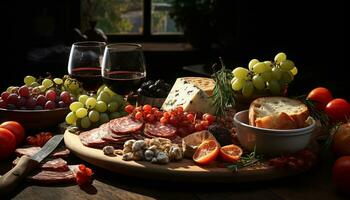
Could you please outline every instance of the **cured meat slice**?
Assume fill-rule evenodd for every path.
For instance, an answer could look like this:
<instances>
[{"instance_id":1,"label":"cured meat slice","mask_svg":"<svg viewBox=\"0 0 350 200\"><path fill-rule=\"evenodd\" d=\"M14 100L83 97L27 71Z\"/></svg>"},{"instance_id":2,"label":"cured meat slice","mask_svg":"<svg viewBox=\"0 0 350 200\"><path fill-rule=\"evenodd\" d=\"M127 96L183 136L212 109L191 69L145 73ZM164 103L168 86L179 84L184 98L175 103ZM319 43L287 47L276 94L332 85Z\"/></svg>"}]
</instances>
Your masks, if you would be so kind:
<instances>
[{"instance_id":1,"label":"cured meat slice","mask_svg":"<svg viewBox=\"0 0 350 200\"><path fill-rule=\"evenodd\" d=\"M109 132L108 126L104 126L102 125L101 127L90 130L91 131L82 132L79 136L80 139L83 144L84 145L89 147L98 148L102 148L107 145L108 145L108 141L101 139L104 137L108 135L109 135L110 130Z\"/></svg>"},{"instance_id":2,"label":"cured meat slice","mask_svg":"<svg viewBox=\"0 0 350 200\"><path fill-rule=\"evenodd\" d=\"M44 170L55 171L68 171L69 169L67 165L67 162L61 158L57 158L55 159L46 159L40 164L39 168ZM18 162L20 158L16 158L13 162L13 165L17 165Z\"/></svg>"},{"instance_id":3,"label":"cured meat slice","mask_svg":"<svg viewBox=\"0 0 350 200\"><path fill-rule=\"evenodd\" d=\"M126 141L132 139L133 139L135 138L131 135L127 137L117 138L115 138L110 135L106 135L106 136L102 138L102 139L112 143L122 143L122 144Z\"/></svg>"},{"instance_id":4,"label":"cured meat slice","mask_svg":"<svg viewBox=\"0 0 350 200\"><path fill-rule=\"evenodd\" d=\"M118 134L127 134L140 131L141 130L143 126L143 122L139 121L136 120L129 116L124 116L126 117L123 117L112 120L108 123L109 125L109 127L113 133Z\"/></svg>"},{"instance_id":5,"label":"cured meat slice","mask_svg":"<svg viewBox=\"0 0 350 200\"><path fill-rule=\"evenodd\" d=\"M64 183L71 182L75 181L75 176L74 172L70 170L62 172L61 171L57 171L41 170L43 171L39 171L31 176L28 176L28 179L34 182L43 184L54 183Z\"/></svg>"},{"instance_id":6,"label":"cured meat slice","mask_svg":"<svg viewBox=\"0 0 350 200\"><path fill-rule=\"evenodd\" d=\"M38 152L41 148L42 147L32 146L28 146L30 147L17 148L15 151L16 155L19 157L24 156L22 155L32 156ZM64 157L68 156L70 152L67 148L63 147L55 150L50 154L50 157L56 157L54 158L60 157Z\"/></svg>"},{"instance_id":7,"label":"cured meat slice","mask_svg":"<svg viewBox=\"0 0 350 200\"><path fill-rule=\"evenodd\" d=\"M172 138L176 136L176 128L173 126L169 124L163 125L162 123L158 122L154 123L146 123L145 125L144 134L147 136L159 137L168 138Z\"/></svg>"}]
</instances>

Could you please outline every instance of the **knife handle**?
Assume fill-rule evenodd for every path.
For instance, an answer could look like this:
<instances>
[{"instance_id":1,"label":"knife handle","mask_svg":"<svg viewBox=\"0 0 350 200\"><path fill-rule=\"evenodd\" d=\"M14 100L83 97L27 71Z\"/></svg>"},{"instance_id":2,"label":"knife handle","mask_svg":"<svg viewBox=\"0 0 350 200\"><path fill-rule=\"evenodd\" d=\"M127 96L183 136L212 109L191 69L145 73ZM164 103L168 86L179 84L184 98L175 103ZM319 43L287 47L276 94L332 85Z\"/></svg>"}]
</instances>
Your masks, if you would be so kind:
<instances>
[{"instance_id":1,"label":"knife handle","mask_svg":"<svg viewBox=\"0 0 350 200\"><path fill-rule=\"evenodd\" d=\"M0 196L6 195L11 193L20 183L28 174L31 171L39 165L38 161L32 160L29 156L23 155L20 159L16 166L13 168L8 172L2 176L0 178Z\"/></svg>"}]
</instances>

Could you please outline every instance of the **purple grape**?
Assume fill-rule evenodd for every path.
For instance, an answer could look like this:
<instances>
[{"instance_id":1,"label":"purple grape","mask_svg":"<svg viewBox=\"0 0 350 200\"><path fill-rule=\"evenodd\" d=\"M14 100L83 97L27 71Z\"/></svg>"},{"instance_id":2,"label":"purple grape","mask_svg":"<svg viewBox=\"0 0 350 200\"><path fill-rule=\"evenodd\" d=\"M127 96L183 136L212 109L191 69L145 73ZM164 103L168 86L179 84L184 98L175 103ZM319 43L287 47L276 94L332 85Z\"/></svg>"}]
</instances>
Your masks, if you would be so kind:
<instances>
[{"instance_id":1,"label":"purple grape","mask_svg":"<svg viewBox=\"0 0 350 200\"><path fill-rule=\"evenodd\" d=\"M60 95L61 100L66 104L69 105L71 102L71 96L69 92L65 91L63 91Z\"/></svg>"},{"instance_id":2,"label":"purple grape","mask_svg":"<svg viewBox=\"0 0 350 200\"><path fill-rule=\"evenodd\" d=\"M45 95L46 99L48 100L55 101L56 99L57 94L56 93L54 90L48 90Z\"/></svg>"},{"instance_id":3,"label":"purple grape","mask_svg":"<svg viewBox=\"0 0 350 200\"><path fill-rule=\"evenodd\" d=\"M61 108L67 107L66 106L66 105L63 101L59 101L58 103L58 107Z\"/></svg>"},{"instance_id":4,"label":"purple grape","mask_svg":"<svg viewBox=\"0 0 350 200\"><path fill-rule=\"evenodd\" d=\"M3 93L2 91L1 97L4 101L7 100L7 99L10 94L9 92L5 91Z\"/></svg>"},{"instance_id":5,"label":"purple grape","mask_svg":"<svg viewBox=\"0 0 350 200\"><path fill-rule=\"evenodd\" d=\"M37 103L36 104L36 99L32 97L29 97L26 102L26 105L27 109L31 110L34 109Z\"/></svg>"},{"instance_id":6,"label":"purple grape","mask_svg":"<svg viewBox=\"0 0 350 200\"><path fill-rule=\"evenodd\" d=\"M18 100L18 95L15 93L11 93L13 94L10 94L7 98L6 102L9 104L11 104L16 105Z\"/></svg>"},{"instance_id":7,"label":"purple grape","mask_svg":"<svg viewBox=\"0 0 350 200\"><path fill-rule=\"evenodd\" d=\"M56 105L54 101L48 100L50 101L47 101L45 105L45 109L55 109L56 107Z\"/></svg>"},{"instance_id":8,"label":"purple grape","mask_svg":"<svg viewBox=\"0 0 350 200\"><path fill-rule=\"evenodd\" d=\"M7 103L2 99L0 99L0 108L6 109L7 107Z\"/></svg>"},{"instance_id":9,"label":"purple grape","mask_svg":"<svg viewBox=\"0 0 350 200\"><path fill-rule=\"evenodd\" d=\"M18 94L23 97L29 97L30 96L30 92L28 87L24 85L25 86L20 87L18 91Z\"/></svg>"},{"instance_id":10,"label":"purple grape","mask_svg":"<svg viewBox=\"0 0 350 200\"><path fill-rule=\"evenodd\" d=\"M43 107L44 107L47 101L44 95L38 95L37 98L37 104Z\"/></svg>"},{"instance_id":11,"label":"purple grape","mask_svg":"<svg viewBox=\"0 0 350 200\"><path fill-rule=\"evenodd\" d=\"M18 100L16 104L17 108L24 107L26 105L26 101L27 101L25 97L21 96L20 97L19 95Z\"/></svg>"}]
</instances>

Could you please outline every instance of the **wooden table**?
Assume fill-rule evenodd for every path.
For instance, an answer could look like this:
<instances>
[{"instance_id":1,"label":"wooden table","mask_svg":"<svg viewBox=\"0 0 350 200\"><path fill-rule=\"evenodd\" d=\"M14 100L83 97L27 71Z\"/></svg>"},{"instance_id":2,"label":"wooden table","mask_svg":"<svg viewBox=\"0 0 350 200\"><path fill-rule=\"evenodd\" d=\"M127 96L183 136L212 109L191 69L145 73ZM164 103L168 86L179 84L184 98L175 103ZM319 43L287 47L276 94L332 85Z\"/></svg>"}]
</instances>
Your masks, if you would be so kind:
<instances>
[{"instance_id":1,"label":"wooden table","mask_svg":"<svg viewBox=\"0 0 350 200\"><path fill-rule=\"evenodd\" d=\"M112 173L86 163L85 164L93 169L95 173L95 179L92 186L87 188L80 188L76 184L62 185L54 185L46 186L32 185L25 181L10 198L27 200L48 199L52 200L59 199L69 200L70 199L174 199L178 200L195 199L257 199L261 200L268 199L289 199L315 199L320 200L325 199L329 200L334 199L348 199L344 195L337 193L334 185L331 181L331 167L334 160L328 155L322 157L318 166L306 173L284 179L265 182L261 182L238 184L200 184L178 183L151 181L142 179L132 178ZM0 167L0 174L2 174L11 168L11 160L1 162ZM71 156L69 163L85 163L75 156Z\"/></svg>"}]
</instances>

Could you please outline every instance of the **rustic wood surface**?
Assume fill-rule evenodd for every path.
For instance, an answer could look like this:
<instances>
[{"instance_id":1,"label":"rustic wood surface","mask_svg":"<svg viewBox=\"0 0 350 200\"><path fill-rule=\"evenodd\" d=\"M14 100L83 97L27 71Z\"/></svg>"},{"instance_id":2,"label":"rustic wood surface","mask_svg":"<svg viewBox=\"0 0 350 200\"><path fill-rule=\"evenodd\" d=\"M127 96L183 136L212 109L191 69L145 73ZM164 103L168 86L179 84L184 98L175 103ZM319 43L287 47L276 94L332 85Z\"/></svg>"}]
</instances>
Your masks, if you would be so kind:
<instances>
[{"instance_id":1,"label":"rustic wood surface","mask_svg":"<svg viewBox=\"0 0 350 200\"><path fill-rule=\"evenodd\" d=\"M75 184L53 185L35 185L25 182L8 198L11 199L27 200L48 199L52 200L59 199L144 199L179 199L183 200L188 199L263 199L291 200L298 199L315 199L319 200L326 199L347 199L345 196L337 192L331 180L331 167L333 160L328 156L323 156L319 164L314 168L307 172L295 176L277 180L248 183L228 183L224 184L212 183L197 184L180 182L162 181L150 181L146 179L134 178L113 173L87 163L72 155L69 161L71 163L84 163L93 169L95 179L91 187L85 188L81 188ZM11 168L11 160L1 162L0 167L0 174L3 174Z\"/></svg>"},{"instance_id":2,"label":"rustic wood surface","mask_svg":"<svg viewBox=\"0 0 350 200\"><path fill-rule=\"evenodd\" d=\"M102 150L84 146L81 142L78 135L72 133L67 130L64 135L64 140L66 147L70 149L73 154L89 163L114 172L126 175L159 180L166 180L170 179L178 181L193 182L245 182L263 180L269 180L294 175L304 171L298 170L278 170L270 166L266 163L261 163L258 165L241 169L234 173L224 167L217 167L217 163L214 163L208 166L201 166L195 165L193 161L188 159L184 159L179 162L171 162L166 165L153 164L149 162L141 161L126 161L122 160L122 156L108 156L104 155Z\"/></svg>"}]
</instances>

